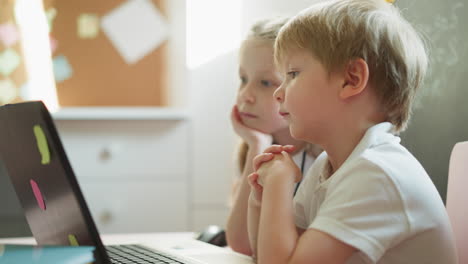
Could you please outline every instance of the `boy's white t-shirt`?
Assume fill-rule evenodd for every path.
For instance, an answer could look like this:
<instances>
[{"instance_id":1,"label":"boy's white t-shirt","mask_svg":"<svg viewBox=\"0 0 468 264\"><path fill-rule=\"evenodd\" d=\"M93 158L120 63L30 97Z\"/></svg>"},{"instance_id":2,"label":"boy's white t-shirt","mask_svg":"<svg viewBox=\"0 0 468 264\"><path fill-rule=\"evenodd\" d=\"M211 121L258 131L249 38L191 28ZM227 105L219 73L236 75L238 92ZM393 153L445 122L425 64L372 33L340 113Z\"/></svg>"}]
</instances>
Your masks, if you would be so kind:
<instances>
[{"instance_id":1,"label":"boy's white t-shirt","mask_svg":"<svg viewBox=\"0 0 468 264\"><path fill-rule=\"evenodd\" d=\"M419 162L400 143L400 138L391 134L392 125L386 122L374 126L369 129L343 165L330 177L325 176L328 166L328 158L325 152L320 155L309 170L294 199L296 225L304 229L313 228L326 233L359 250L345 263L349 264L366 263L377 263L381 264L398 263L450 264L457 263L454 239L444 205L433 183Z\"/></svg>"},{"instance_id":2,"label":"boy's white t-shirt","mask_svg":"<svg viewBox=\"0 0 468 264\"><path fill-rule=\"evenodd\" d=\"M296 153L296 154L291 157L300 170L303 162L304 162L304 167L303 174L305 175L308 171L311 166L315 160L315 158L311 156L306 154L304 156L304 151L306 151L307 150L303 150Z\"/></svg>"}]
</instances>

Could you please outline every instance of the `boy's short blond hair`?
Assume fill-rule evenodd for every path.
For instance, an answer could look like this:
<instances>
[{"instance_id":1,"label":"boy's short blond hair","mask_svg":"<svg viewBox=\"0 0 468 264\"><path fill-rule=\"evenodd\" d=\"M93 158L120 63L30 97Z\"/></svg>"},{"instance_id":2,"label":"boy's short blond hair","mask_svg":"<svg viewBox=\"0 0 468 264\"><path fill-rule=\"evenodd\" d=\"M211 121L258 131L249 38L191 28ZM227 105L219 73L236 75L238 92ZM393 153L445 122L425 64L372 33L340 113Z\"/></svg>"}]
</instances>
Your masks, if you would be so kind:
<instances>
[{"instance_id":1,"label":"boy's short blond hair","mask_svg":"<svg viewBox=\"0 0 468 264\"><path fill-rule=\"evenodd\" d=\"M289 21L280 31L275 43L275 59L277 63L281 63L286 55L294 49L309 50L324 66L330 73L343 70L347 63L354 59L361 58L367 62L370 74L369 82L375 91L387 116L387 120L393 124L397 133L405 129L410 118L412 110L412 105L416 92L423 81L427 68L428 60L425 46L420 36L410 24L400 14L397 8L383 0L331 0L314 5L300 13Z\"/></svg>"}]
</instances>

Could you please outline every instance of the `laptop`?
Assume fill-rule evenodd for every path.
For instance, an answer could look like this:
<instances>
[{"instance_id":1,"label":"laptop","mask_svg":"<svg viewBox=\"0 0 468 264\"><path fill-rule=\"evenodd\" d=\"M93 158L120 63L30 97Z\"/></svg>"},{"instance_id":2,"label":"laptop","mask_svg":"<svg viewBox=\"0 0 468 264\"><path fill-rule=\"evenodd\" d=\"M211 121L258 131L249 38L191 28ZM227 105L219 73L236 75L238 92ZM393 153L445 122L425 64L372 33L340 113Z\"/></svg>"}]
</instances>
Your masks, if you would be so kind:
<instances>
[{"instance_id":1,"label":"laptop","mask_svg":"<svg viewBox=\"0 0 468 264\"><path fill-rule=\"evenodd\" d=\"M122 245L104 246L81 191L50 114L44 104L40 101L5 105L0 107L0 158L4 165L24 211L27 222L38 245L69 245L94 246L95 263L245 263L253 263L252 258L202 242L194 240L184 246L193 243L195 251L203 248L204 254L193 254L194 250L185 250L177 251L145 245ZM210 251L210 247L215 250Z\"/></svg>"}]
</instances>

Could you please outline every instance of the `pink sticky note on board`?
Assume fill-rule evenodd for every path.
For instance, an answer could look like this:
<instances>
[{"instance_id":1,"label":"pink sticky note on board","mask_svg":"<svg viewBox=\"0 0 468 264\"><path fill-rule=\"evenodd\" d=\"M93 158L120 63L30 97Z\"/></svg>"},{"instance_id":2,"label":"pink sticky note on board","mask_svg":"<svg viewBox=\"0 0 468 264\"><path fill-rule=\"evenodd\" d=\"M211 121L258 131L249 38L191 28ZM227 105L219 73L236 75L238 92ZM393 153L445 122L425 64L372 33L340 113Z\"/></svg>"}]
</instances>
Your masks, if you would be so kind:
<instances>
[{"instance_id":1,"label":"pink sticky note on board","mask_svg":"<svg viewBox=\"0 0 468 264\"><path fill-rule=\"evenodd\" d=\"M45 211L46 209L46 205L41 192L37 184L34 180L31 179L30 182L34 195L37 201L38 205L41 209Z\"/></svg>"},{"instance_id":2,"label":"pink sticky note on board","mask_svg":"<svg viewBox=\"0 0 468 264\"><path fill-rule=\"evenodd\" d=\"M49 37L50 43L51 53L53 54L56 50L58 46L58 41L52 36Z\"/></svg>"},{"instance_id":3,"label":"pink sticky note on board","mask_svg":"<svg viewBox=\"0 0 468 264\"><path fill-rule=\"evenodd\" d=\"M6 47L9 47L15 44L19 39L19 34L17 29L15 25L9 22L9 23L0 24L0 39Z\"/></svg>"}]
</instances>

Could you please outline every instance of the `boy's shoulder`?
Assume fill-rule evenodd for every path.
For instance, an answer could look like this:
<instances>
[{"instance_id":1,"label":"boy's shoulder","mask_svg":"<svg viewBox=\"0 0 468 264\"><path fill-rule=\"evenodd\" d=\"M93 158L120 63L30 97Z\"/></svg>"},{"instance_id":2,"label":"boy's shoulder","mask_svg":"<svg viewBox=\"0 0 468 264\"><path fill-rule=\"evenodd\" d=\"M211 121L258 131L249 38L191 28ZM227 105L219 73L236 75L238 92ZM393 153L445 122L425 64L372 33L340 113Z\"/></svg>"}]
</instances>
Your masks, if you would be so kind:
<instances>
[{"instance_id":1,"label":"boy's shoulder","mask_svg":"<svg viewBox=\"0 0 468 264\"><path fill-rule=\"evenodd\" d=\"M356 147L353 152L343 165L343 171L349 170L354 172L357 170L362 172L367 170L380 171L382 175L395 179L402 177L409 174L414 175L420 175L420 177L429 177L420 163L400 142L401 141L399 137L391 133L393 126L387 122L375 125L369 129Z\"/></svg>"},{"instance_id":2,"label":"boy's shoulder","mask_svg":"<svg viewBox=\"0 0 468 264\"><path fill-rule=\"evenodd\" d=\"M363 151L359 157L352 163L365 167L365 165L379 167L386 175L397 177L401 175L413 174L419 174L427 176L427 174L421 164L405 147L398 143L394 142L387 142L389 143L374 146Z\"/></svg>"}]
</instances>

